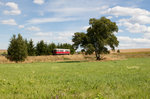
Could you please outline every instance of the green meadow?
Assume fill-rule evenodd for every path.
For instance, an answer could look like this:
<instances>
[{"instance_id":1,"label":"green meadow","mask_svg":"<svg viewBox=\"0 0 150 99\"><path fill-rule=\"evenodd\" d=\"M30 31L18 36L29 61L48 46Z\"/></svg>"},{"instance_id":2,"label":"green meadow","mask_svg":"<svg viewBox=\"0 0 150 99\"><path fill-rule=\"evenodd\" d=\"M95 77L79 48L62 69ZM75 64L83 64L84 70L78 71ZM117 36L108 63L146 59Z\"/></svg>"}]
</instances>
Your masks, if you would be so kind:
<instances>
[{"instance_id":1,"label":"green meadow","mask_svg":"<svg viewBox=\"0 0 150 99\"><path fill-rule=\"evenodd\" d=\"M0 99L150 99L150 58L130 58L126 60L109 61L105 62L82 62L78 61L62 62L39 63L9 64L0 64Z\"/></svg>"}]
</instances>

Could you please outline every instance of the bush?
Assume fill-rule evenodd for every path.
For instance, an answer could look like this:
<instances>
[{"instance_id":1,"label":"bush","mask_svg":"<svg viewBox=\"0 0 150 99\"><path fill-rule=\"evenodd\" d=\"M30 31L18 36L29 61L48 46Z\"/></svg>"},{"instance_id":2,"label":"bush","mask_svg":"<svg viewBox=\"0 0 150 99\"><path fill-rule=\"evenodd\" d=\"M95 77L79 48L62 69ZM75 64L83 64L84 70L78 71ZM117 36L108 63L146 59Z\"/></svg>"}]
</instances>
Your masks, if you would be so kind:
<instances>
[{"instance_id":1,"label":"bush","mask_svg":"<svg viewBox=\"0 0 150 99\"><path fill-rule=\"evenodd\" d=\"M0 55L5 56L7 56L7 54L8 53L4 52Z\"/></svg>"},{"instance_id":2,"label":"bush","mask_svg":"<svg viewBox=\"0 0 150 99\"><path fill-rule=\"evenodd\" d=\"M120 53L120 50L118 48L117 53Z\"/></svg>"}]
</instances>

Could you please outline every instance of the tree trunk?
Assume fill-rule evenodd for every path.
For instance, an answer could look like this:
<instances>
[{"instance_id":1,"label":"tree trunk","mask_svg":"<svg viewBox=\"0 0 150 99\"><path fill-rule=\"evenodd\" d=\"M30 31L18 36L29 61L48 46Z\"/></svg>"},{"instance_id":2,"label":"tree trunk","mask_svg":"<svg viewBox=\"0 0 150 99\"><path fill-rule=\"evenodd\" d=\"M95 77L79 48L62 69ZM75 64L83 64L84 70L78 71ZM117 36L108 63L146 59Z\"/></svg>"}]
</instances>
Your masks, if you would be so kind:
<instances>
[{"instance_id":1,"label":"tree trunk","mask_svg":"<svg viewBox=\"0 0 150 99\"><path fill-rule=\"evenodd\" d=\"M95 52L96 56L96 60L101 60L100 54L99 54Z\"/></svg>"}]
</instances>

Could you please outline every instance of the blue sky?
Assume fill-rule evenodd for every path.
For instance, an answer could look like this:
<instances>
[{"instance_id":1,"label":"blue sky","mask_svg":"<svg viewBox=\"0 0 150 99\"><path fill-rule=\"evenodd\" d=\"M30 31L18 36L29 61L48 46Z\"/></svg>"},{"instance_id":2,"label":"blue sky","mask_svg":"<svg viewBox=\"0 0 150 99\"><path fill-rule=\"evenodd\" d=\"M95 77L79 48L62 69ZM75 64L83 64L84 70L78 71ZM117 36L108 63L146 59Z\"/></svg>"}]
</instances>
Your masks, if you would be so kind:
<instances>
[{"instance_id":1,"label":"blue sky","mask_svg":"<svg viewBox=\"0 0 150 99\"><path fill-rule=\"evenodd\" d=\"M103 16L108 18L117 23L119 29L119 33L115 33L117 37L120 42L119 49L132 48L150 48L150 6L149 8L150 0L0 0L0 49L7 49L10 39L13 34L21 33L24 38L31 39L36 43L41 40L43 40L48 43L52 42L57 43L71 43L72 35L76 32L86 32L86 30L89 26L88 22L90 18L99 18Z\"/></svg>"}]
</instances>

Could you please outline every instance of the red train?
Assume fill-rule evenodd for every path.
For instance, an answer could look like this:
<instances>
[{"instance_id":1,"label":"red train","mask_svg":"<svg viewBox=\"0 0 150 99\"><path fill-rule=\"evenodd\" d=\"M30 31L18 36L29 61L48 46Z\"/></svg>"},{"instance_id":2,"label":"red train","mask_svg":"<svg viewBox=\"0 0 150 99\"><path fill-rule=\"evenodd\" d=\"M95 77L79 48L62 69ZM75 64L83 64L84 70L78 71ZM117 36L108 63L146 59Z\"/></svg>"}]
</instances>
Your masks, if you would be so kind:
<instances>
[{"instance_id":1,"label":"red train","mask_svg":"<svg viewBox=\"0 0 150 99\"><path fill-rule=\"evenodd\" d=\"M69 55L70 53L70 49L59 49L57 48L53 50L53 54L56 55Z\"/></svg>"}]
</instances>

